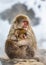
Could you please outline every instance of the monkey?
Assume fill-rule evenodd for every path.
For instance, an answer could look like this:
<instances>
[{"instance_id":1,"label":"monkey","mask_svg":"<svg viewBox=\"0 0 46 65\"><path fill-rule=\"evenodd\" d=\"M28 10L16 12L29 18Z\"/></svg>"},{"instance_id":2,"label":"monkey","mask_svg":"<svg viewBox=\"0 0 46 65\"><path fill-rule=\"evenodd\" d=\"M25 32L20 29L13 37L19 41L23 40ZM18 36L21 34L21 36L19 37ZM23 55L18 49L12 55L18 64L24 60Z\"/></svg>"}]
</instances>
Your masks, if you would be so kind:
<instances>
[{"instance_id":1,"label":"monkey","mask_svg":"<svg viewBox=\"0 0 46 65\"><path fill-rule=\"evenodd\" d=\"M30 24L31 21L30 20L28 16L26 15L20 14L16 16L13 21L11 27L7 38L5 44L5 51L9 58L12 59L16 58L25 59L33 58L35 54L35 50L37 49L37 44L35 35Z\"/></svg>"}]
</instances>

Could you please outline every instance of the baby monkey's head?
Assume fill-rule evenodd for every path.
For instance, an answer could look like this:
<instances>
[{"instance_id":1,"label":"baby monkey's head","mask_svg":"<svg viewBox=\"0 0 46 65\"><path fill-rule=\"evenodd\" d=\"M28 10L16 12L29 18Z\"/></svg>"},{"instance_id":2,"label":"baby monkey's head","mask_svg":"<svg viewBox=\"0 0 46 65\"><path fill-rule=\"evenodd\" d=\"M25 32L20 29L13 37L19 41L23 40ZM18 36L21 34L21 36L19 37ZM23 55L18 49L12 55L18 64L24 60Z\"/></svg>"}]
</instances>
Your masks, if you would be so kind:
<instances>
[{"instance_id":1,"label":"baby monkey's head","mask_svg":"<svg viewBox=\"0 0 46 65\"><path fill-rule=\"evenodd\" d=\"M17 30L16 28L14 34L16 37L17 38L20 40L25 40L27 36L27 31L26 30L21 28L21 30L19 27Z\"/></svg>"}]
</instances>

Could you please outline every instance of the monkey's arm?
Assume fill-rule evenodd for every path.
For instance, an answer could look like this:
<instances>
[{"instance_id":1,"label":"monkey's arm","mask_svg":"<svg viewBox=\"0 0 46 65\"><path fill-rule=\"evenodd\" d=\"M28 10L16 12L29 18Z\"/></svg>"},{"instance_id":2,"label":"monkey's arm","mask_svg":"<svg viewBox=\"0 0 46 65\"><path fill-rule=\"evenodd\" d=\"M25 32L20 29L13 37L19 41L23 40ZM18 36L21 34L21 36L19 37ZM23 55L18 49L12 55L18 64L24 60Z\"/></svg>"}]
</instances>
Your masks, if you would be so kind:
<instances>
[{"instance_id":1,"label":"monkey's arm","mask_svg":"<svg viewBox=\"0 0 46 65\"><path fill-rule=\"evenodd\" d=\"M14 44L15 43L11 40L6 40L5 49L5 51L10 58L13 58L15 56L15 52L18 48L18 46Z\"/></svg>"}]
</instances>

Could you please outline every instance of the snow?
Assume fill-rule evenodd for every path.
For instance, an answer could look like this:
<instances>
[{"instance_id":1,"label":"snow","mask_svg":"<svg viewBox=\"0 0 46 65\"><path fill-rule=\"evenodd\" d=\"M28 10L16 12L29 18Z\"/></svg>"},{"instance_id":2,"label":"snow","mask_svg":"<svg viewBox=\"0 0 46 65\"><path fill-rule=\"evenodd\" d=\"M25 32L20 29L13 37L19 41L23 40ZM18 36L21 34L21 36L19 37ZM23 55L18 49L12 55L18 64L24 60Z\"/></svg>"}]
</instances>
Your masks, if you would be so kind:
<instances>
[{"instance_id":1,"label":"snow","mask_svg":"<svg viewBox=\"0 0 46 65\"><path fill-rule=\"evenodd\" d=\"M45 22L41 22L38 26L33 27L34 32L37 40L38 47L42 49L46 49L46 23Z\"/></svg>"},{"instance_id":2,"label":"snow","mask_svg":"<svg viewBox=\"0 0 46 65\"><path fill-rule=\"evenodd\" d=\"M5 42L10 28L10 26L8 22L9 21L5 21L4 23L4 21L0 19L0 55L1 57L3 53L4 55L4 51L5 47L4 49L5 45Z\"/></svg>"}]
</instances>

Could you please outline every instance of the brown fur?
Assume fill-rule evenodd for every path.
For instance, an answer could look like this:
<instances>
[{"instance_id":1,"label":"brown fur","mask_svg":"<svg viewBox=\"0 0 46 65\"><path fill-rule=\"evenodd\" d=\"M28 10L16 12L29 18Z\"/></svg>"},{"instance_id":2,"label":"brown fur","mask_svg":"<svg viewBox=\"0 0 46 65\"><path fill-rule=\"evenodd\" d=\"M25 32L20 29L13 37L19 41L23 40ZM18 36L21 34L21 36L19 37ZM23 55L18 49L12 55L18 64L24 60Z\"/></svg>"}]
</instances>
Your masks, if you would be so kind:
<instances>
[{"instance_id":1,"label":"brown fur","mask_svg":"<svg viewBox=\"0 0 46 65\"><path fill-rule=\"evenodd\" d=\"M13 59L14 58L26 58L24 59L29 58L35 57L34 56L35 52L34 52L37 48L37 46L35 36L31 27L27 16L23 15L18 15L20 16L17 16L13 22L13 23L10 30L8 37L6 41L5 48L5 50L9 58ZM22 27L22 21L24 20L28 21L28 26L27 30ZM24 40L23 35L25 35L26 37ZM22 32L21 30L22 28ZM17 29L17 33L16 31ZM28 35L26 35L26 34L27 34ZM15 38L15 36L16 36L16 37Z\"/></svg>"}]
</instances>

